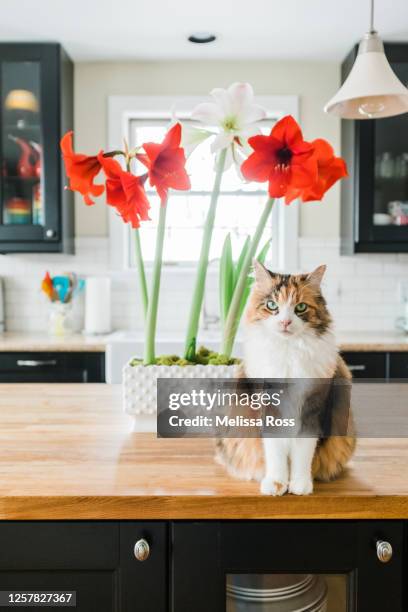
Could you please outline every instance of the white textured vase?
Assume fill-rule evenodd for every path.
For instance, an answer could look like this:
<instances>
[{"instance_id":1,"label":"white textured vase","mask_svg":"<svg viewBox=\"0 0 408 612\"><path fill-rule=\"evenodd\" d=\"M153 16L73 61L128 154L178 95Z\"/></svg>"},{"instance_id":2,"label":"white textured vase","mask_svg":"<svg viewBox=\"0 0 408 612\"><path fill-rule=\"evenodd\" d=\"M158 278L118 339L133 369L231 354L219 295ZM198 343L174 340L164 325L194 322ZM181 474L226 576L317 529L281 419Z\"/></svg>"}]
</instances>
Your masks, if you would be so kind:
<instances>
[{"instance_id":1,"label":"white textured vase","mask_svg":"<svg viewBox=\"0 0 408 612\"><path fill-rule=\"evenodd\" d=\"M236 365L202 365L180 366L153 365L147 366L140 365L134 366L130 365L131 361L123 368L123 393L124 411L133 416L152 415L156 415L157 401L157 378L211 378L215 379L232 378L236 375Z\"/></svg>"}]
</instances>

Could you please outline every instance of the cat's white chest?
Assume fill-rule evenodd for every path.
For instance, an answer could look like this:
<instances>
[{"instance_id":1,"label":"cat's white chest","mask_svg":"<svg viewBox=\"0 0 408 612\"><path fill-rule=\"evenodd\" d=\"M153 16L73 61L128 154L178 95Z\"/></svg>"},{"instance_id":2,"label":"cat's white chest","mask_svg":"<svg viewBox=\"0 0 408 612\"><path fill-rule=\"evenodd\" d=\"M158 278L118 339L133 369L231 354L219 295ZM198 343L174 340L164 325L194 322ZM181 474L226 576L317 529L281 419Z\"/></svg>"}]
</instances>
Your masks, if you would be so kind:
<instances>
[{"instance_id":1,"label":"cat's white chest","mask_svg":"<svg viewBox=\"0 0 408 612\"><path fill-rule=\"evenodd\" d=\"M258 324L248 326L246 333L244 355L246 375L251 378L320 378L332 376L337 358L337 351L333 335L329 332L321 336L311 333L294 336L281 336L269 333L261 322Z\"/></svg>"}]
</instances>

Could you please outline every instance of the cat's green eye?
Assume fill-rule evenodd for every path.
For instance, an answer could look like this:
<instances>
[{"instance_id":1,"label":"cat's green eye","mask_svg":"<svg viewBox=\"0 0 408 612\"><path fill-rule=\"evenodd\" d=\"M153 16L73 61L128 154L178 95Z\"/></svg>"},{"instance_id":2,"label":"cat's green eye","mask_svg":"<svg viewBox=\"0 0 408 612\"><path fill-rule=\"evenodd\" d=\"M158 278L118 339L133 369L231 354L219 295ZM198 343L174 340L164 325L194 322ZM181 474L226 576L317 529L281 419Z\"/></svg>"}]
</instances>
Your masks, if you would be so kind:
<instances>
[{"instance_id":1,"label":"cat's green eye","mask_svg":"<svg viewBox=\"0 0 408 612\"><path fill-rule=\"evenodd\" d=\"M279 308L277 303L276 302L272 300L268 300L266 303L266 308L272 312L277 312Z\"/></svg>"},{"instance_id":2,"label":"cat's green eye","mask_svg":"<svg viewBox=\"0 0 408 612\"><path fill-rule=\"evenodd\" d=\"M295 312L296 314L300 314L304 313L307 309L307 304L302 302L300 303L298 303L295 307Z\"/></svg>"}]
</instances>

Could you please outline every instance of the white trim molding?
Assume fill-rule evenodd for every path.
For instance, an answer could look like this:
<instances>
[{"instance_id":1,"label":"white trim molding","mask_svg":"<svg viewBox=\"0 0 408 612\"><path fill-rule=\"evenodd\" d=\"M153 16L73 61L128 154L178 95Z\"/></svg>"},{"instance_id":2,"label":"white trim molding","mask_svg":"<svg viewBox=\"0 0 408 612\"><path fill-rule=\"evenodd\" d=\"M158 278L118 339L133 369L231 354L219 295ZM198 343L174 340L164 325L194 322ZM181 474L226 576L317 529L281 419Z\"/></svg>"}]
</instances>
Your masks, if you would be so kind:
<instances>
[{"instance_id":1,"label":"white trim molding","mask_svg":"<svg viewBox=\"0 0 408 612\"><path fill-rule=\"evenodd\" d=\"M190 117L191 110L204 99L198 96L109 96L108 101L107 151L122 147L123 139L129 140L129 125L132 120L143 119L171 119L173 113L182 120ZM274 264L279 271L297 271L299 259L298 250L299 214L299 206L297 201L286 207L281 201L274 208L272 220L273 225L279 229L275 235L278 239L272 241L272 250ZM128 245L124 239L123 224L112 209L109 214L110 262L113 269L123 269L127 267ZM295 119L299 120L299 97L294 95L286 96L257 96L256 101L262 106L268 110L267 118L278 120L288 114L292 115Z\"/></svg>"}]
</instances>

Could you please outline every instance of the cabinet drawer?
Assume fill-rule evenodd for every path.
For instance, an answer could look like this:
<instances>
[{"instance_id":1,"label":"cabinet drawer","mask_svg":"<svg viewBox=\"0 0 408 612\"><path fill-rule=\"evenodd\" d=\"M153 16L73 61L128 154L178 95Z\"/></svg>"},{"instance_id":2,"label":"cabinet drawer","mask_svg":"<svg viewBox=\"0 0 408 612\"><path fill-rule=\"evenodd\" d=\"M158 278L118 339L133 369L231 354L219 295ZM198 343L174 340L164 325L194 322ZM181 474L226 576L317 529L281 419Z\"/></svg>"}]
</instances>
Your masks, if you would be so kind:
<instances>
[{"instance_id":1,"label":"cabinet drawer","mask_svg":"<svg viewBox=\"0 0 408 612\"><path fill-rule=\"evenodd\" d=\"M383 352L343 352L342 356L352 372L353 378L386 378L387 374L387 354Z\"/></svg>"},{"instance_id":2,"label":"cabinet drawer","mask_svg":"<svg viewBox=\"0 0 408 612\"><path fill-rule=\"evenodd\" d=\"M9 352L0 354L0 383L23 382L105 382L105 353L67 352Z\"/></svg>"},{"instance_id":3,"label":"cabinet drawer","mask_svg":"<svg viewBox=\"0 0 408 612\"><path fill-rule=\"evenodd\" d=\"M0 573L4 570L12 571L81 569L87 570L106 569L113 569L118 565L119 557L119 523L109 523L87 522L80 523L71 522L0 522Z\"/></svg>"},{"instance_id":4,"label":"cabinet drawer","mask_svg":"<svg viewBox=\"0 0 408 612\"><path fill-rule=\"evenodd\" d=\"M408 378L408 352L404 352L396 353L392 352L394 353L390 353L390 378Z\"/></svg>"}]
</instances>

